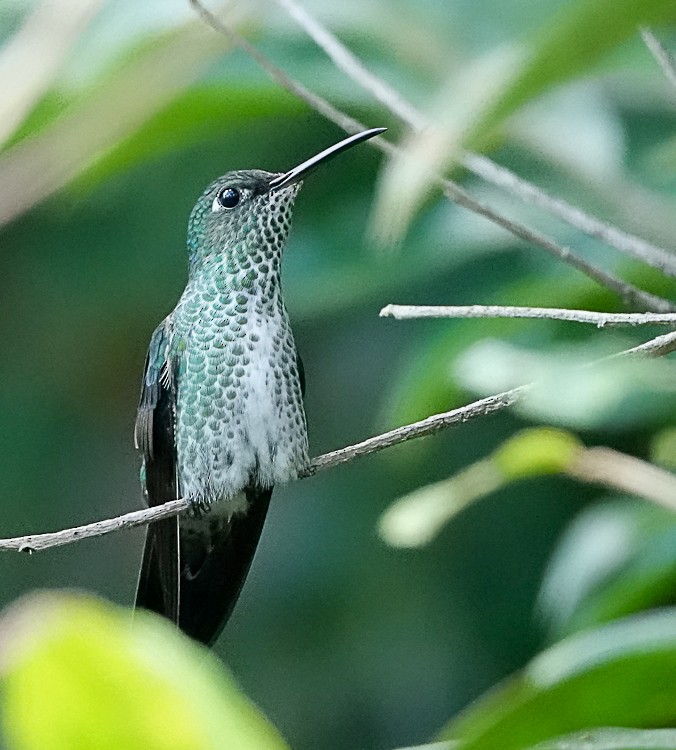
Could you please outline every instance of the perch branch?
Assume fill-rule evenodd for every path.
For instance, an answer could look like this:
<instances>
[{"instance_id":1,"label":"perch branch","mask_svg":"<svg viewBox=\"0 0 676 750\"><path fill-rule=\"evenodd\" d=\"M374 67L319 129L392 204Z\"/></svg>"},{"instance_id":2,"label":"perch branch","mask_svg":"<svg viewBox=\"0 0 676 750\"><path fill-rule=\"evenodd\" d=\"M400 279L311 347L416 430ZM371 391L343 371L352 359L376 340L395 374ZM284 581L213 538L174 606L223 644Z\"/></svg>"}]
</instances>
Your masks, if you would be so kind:
<instances>
[{"instance_id":1,"label":"perch branch","mask_svg":"<svg viewBox=\"0 0 676 750\"><path fill-rule=\"evenodd\" d=\"M301 476L308 477L318 472L412 439L432 434L456 424L506 408L515 402L526 386L521 386L450 411L434 415L420 421L398 428L351 446L325 454L313 459ZM0 540L0 551L15 551L32 552L72 543L87 538L102 536L116 531L140 526L177 515L188 509L189 505L185 499L178 499L156 507L135 511L113 518L55 532L30 535Z\"/></svg>"},{"instance_id":2,"label":"perch branch","mask_svg":"<svg viewBox=\"0 0 676 750\"><path fill-rule=\"evenodd\" d=\"M324 454L312 460L309 467L302 473L301 477L309 477L319 472L413 439L434 434L442 430L475 418L500 411L514 404L531 388L533 384L526 384L476 401L462 407L428 417L420 421L397 428L354 445ZM185 499L177 499L160 506L131 512L117 517L55 532L28 535L0 540L0 551L34 552L143 525L180 514L190 507ZM621 352L616 356L638 354L646 356L662 356L676 350L676 332L654 338L636 347Z\"/></svg>"},{"instance_id":3,"label":"perch branch","mask_svg":"<svg viewBox=\"0 0 676 750\"><path fill-rule=\"evenodd\" d=\"M620 251L659 269L669 276L676 277L676 257L674 253L604 222L559 198L552 196L544 190L484 156L468 152L459 160L465 168L486 181L511 193L523 201L539 207L581 231L602 241ZM413 130L419 131L427 127L428 123L424 115L387 83L372 73L352 51L348 48L329 30L294 0L275 0L315 42L341 71L366 91L371 94L393 114ZM643 30L644 40L676 86L676 68L669 54L648 30ZM653 48L653 44L657 44L658 53Z\"/></svg>"},{"instance_id":4,"label":"perch branch","mask_svg":"<svg viewBox=\"0 0 676 750\"><path fill-rule=\"evenodd\" d=\"M502 215L486 204L476 199L456 183L437 175L433 180L449 199L461 206L483 216L525 242L537 245L564 262L576 268L602 285L618 294L627 304L644 308L657 312L669 312L676 309L669 301L640 289L589 263L568 247L560 245L550 238ZM202 19L216 31L226 36L230 42L245 51L271 78L288 91L302 100L310 107L350 134L365 130L365 125L334 107L330 103L289 76L256 48L203 6L199 0L189 0ZM369 143L390 156L400 152L396 146L382 137L372 139Z\"/></svg>"},{"instance_id":5,"label":"perch branch","mask_svg":"<svg viewBox=\"0 0 676 750\"><path fill-rule=\"evenodd\" d=\"M667 325L676 325L676 314L640 313L604 313L570 309L481 305L459 306L401 305L389 304L380 311L380 317L391 317L398 320L428 318L500 318L545 319L591 324L600 328L608 326L635 326L652 324Z\"/></svg>"}]
</instances>

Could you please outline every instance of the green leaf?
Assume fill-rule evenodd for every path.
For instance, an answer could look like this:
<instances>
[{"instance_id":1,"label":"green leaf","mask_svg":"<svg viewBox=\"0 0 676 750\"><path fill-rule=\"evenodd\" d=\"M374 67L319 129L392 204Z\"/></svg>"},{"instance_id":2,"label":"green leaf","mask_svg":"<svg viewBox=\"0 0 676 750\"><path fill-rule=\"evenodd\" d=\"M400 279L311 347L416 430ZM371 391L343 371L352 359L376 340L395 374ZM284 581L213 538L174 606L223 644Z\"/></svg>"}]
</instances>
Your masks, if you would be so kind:
<instances>
[{"instance_id":1,"label":"green leaf","mask_svg":"<svg viewBox=\"0 0 676 750\"><path fill-rule=\"evenodd\" d=\"M265 117L302 113L302 105L281 89L269 86L239 87L212 85L208 86L197 86L183 93L161 110L145 121L125 139L115 145L99 159L87 167L73 185L76 190L90 189L108 177L133 166L171 151L187 147L198 141L211 140L216 132L221 136L231 128L241 127L242 123ZM221 164L216 169L225 169Z\"/></svg>"},{"instance_id":2,"label":"green leaf","mask_svg":"<svg viewBox=\"0 0 676 750\"><path fill-rule=\"evenodd\" d=\"M507 479L518 479L555 473L563 472L583 448L579 440L569 432L550 428L534 428L519 432L497 449L493 456L493 460Z\"/></svg>"},{"instance_id":3,"label":"green leaf","mask_svg":"<svg viewBox=\"0 0 676 750\"><path fill-rule=\"evenodd\" d=\"M605 427L626 428L652 422L664 415L676 404L673 361L624 357L598 361L630 344L618 339L612 349L608 347L609 340L599 343L594 340L552 347L547 351L537 351L514 346L506 342L487 339L477 343L457 360L456 375L465 386L484 396L529 382L536 382L537 386L529 390L516 409L531 418L577 429L587 429Z\"/></svg>"},{"instance_id":4,"label":"green leaf","mask_svg":"<svg viewBox=\"0 0 676 750\"><path fill-rule=\"evenodd\" d=\"M287 747L278 734L242 694L213 655L181 635L167 623L154 615L139 613L131 624L129 613L98 600L73 594L40 594L21 601L7 613L0 624L2 678L0 696L3 734L9 748L20 750L121 750L203 750L227 747L242 750L283 750Z\"/></svg>"},{"instance_id":5,"label":"green leaf","mask_svg":"<svg viewBox=\"0 0 676 750\"><path fill-rule=\"evenodd\" d=\"M470 134L469 140L473 142L485 135L497 124L525 103L555 85L588 72L603 56L635 34L641 25L665 24L676 20L676 7L671 0L578 0L569 5L530 41L529 50L524 62L510 83L499 94Z\"/></svg>"},{"instance_id":6,"label":"green leaf","mask_svg":"<svg viewBox=\"0 0 676 750\"><path fill-rule=\"evenodd\" d=\"M474 464L446 480L427 485L398 499L385 512L379 520L378 529L380 535L386 543L396 547L415 547L424 545L430 542L453 517L472 503L501 487L506 481L490 458Z\"/></svg>"},{"instance_id":7,"label":"green leaf","mask_svg":"<svg viewBox=\"0 0 676 750\"><path fill-rule=\"evenodd\" d=\"M475 463L447 479L424 486L398 499L384 512L379 521L378 530L381 537L385 542L394 547L415 547L427 544L438 534L447 523L468 506L512 481L519 479L563 472L584 448L575 436L563 431L547 428L535 428L522 431L506 441L488 458Z\"/></svg>"},{"instance_id":8,"label":"green leaf","mask_svg":"<svg viewBox=\"0 0 676 750\"><path fill-rule=\"evenodd\" d=\"M650 504L622 499L590 507L577 516L567 528L556 549L546 570L539 598L539 609L549 624L553 634L559 637L583 628L598 625L629 614L671 602L676 585L676 518L668 511Z\"/></svg>"},{"instance_id":9,"label":"green leaf","mask_svg":"<svg viewBox=\"0 0 676 750\"><path fill-rule=\"evenodd\" d=\"M646 615L632 617L566 639L534 658L522 672L477 701L446 726L439 739L457 739L459 750L517 750L563 735L590 727L625 725L648 728L676 723L676 609L669 608Z\"/></svg>"}]
</instances>

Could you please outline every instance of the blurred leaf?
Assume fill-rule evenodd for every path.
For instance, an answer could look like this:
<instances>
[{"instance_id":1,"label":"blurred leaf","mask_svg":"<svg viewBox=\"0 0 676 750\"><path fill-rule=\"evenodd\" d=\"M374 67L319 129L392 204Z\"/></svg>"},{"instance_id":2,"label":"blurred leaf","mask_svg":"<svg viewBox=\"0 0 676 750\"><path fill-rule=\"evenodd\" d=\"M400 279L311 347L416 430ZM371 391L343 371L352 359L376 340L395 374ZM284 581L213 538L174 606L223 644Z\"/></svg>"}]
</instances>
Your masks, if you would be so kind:
<instances>
[{"instance_id":1,"label":"blurred leaf","mask_svg":"<svg viewBox=\"0 0 676 750\"><path fill-rule=\"evenodd\" d=\"M514 122L510 122L508 136L535 153L540 164L549 159L566 167L565 178L557 190L565 190L572 173L582 173L589 184L605 184L610 180L626 179L623 174L623 160L626 154L626 135L616 104L606 95L600 82L596 80L583 80L564 88L551 91L525 109ZM542 183L542 176L538 175L538 183ZM570 138L571 132L575 132L575 139Z\"/></svg>"},{"instance_id":2,"label":"blurred leaf","mask_svg":"<svg viewBox=\"0 0 676 750\"><path fill-rule=\"evenodd\" d=\"M378 524L379 535L386 543L396 547L417 547L429 543L454 516L473 502L494 491L504 484L504 478L491 460L484 460L470 466L449 479L428 485L404 496L394 502L381 517Z\"/></svg>"},{"instance_id":3,"label":"blurred leaf","mask_svg":"<svg viewBox=\"0 0 676 750\"><path fill-rule=\"evenodd\" d=\"M130 613L97 600L72 594L39 594L20 602L7 612L0 624L1 635L2 719L4 735L11 750L114 750L193 750L229 747L244 750L283 750L287 747L274 729L248 701L212 655L175 631L168 623L153 615L138 613L130 624Z\"/></svg>"},{"instance_id":4,"label":"blurred leaf","mask_svg":"<svg viewBox=\"0 0 676 750\"><path fill-rule=\"evenodd\" d=\"M644 727L667 726L676 722L676 609L667 609L654 613L629 618L569 638L536 656L522 672L474 703L446 726L439 738L456 740L460 750L516 750L562 735L596 726L627 726Z\"/></svg>"},{"instance_id":5,"label":"blurred leaf","mask_svg":"<svg viewBox=\"0 0 676 750\"><path fill-rule=\"evenodd\" d=\"M607 728L587 730L551 740L539 744L529 750L676 750L676 730L670 729L659 729L647 730L629 729L623 728Z\"/></svg>"},{"instance_id":6,"label":"blurred leaf","mask_svg":"<svg viewBox=\"0 0 676 750\"><path fill-rule=\"evenodd\" d=\"M671 0L578 0L567 5L550 23L548 27L533 35L524 64L507 87L503 89L470 137L471 142L479 140L496 125L526 102L557 84L588 72L608 52L636 34L638 26L667 24L676 20L676 8Z\"/></svg>"},{"instance_id":7,"label":"blurred leaf","mask_svg":"<svg viewBox=\"0 0 676 750\"><path fill-rule=\"evenodd\" d=\"M550 428L534 428L521 431L501 445L493 455L493 460L504 476L511 480L543 475L565 471L572 461L584 448L578 439L570 433Z\"/></svg>"},{"instance_id":8,"label":"blurred leaf","mask_svg":"<svg viewBox=\"0 0 676 750\"><path fill-rule=\"evenodd\" d=\"M127 53L102 80L82 91L65 110L43 109L40 114L54 116L53 120L42 122L42 129L31 123L35 129L0 155L0 223L8 222L69 182L120 141L127 138L152 116L163 109L202 74L208 64L230 46L223 39L197 20L146 40ZM229 7L230 23L240 24L246 12L241 5Z\"/></svg>"},{"instance_id":9,"label":"blurred leaf","mask_svg":"<svg viewBox=\"0 0 676 750\"><path fill-rule=\"evenodd\" d=\"M382 179L374 221L377 233L391 242L396 241L405 233L407 226L428 193L435 173L444 173L460 156L462 147L483 148L500 123L525 103L562 82L583 74L593 68L604 55L636 33L638 26L667 23L676 19L676 10L672 0L578 0L571 4L521 46L504 46L479 59L463 73L461 80L447 83L439 97L447 103L431 119L432 125L411 135L402 152L390 162Z\"/></svg>"},{"instance_id":10,"label":"blurred leaf","mask_svg":"<svg viewBox=\"0 0 676 750\"><path fill-rule=\"evenodd\" d=\"M3 93L0 102L0 146L4 145L25 119L48 88L69 51L101 6L101 0L80 0L76 2L65 3L57 8L50 2L39 3L29 16L21 28L0 50L0 89ZM36 49L40 49L40 55L35 54Z\"/></svg>"},{"instance_id":11,"label":"blurred leaf","mask_svg":"<svg viewBox=\"0 0 676 750\"><path fill-rule=\"evenodd\" d=\"M380 536L386 543L396 547L417 547L429 543L453 517L468 506L510 482L520 479L565 471L568 467L584 450L582 444L570 433L547 428L537 428L522 431L506 441L488 458L473 464L448 479L425 486L396 500L379 519L378 529Z\"/></svg>"},{"instance_id":12,"label":"blurred leaf","mask_svg":"<svg viewBox=\"0 0 676 750\"><path fill-rule=\"evenodd\" d=\"M303 111L303 105L278 87L260 86L245 88L213 84L209 86L195 86L179 96L143 123L127 138L118 143L98 160L84 170L75 183L75 190L90 189L112 175L165 153L185 148L201 140L213 139L215 132L222 136L227 129L235 129L251 119L296 114ZM215 165L216 170L225 171L225 165Z\"/></svg>"},{"instance_id":13,"label":"blurred leaf","mask_svg":"<svg viewBox=\"0 0 676 750\"><path fill-rule=\"evenodd\" d=\"M467 133L475 129L483 113L482 104L489 105L508 81L518 59L518 53L513 48L503 47L491 51L463 69L459 81L455 74L444 84L436 102L430 125L411 134L404 142L401 149L385 166L379 185L372 220L372 232L385 245L398 243L404 235L408 226L428 193L435 174L444 171L449 164L459 158L461 145Z\"/></svg>"},{"instance_id":14,"label":"blurred leaf","mask_svg":"<svg viewBox=\"0 0 676 750\"><path fill-rule=\"evenodd\" d=\"M568 324L532 325L513 319L477 320L470 321L426 321L424 331L431 330L431 334L419 336L412 351L408 356L387 396L379 424L384 427L415 421L436 412L446 410L467 400L466 387L456 369L455 362L481 338L497 338L509 341L527 340L530 346L548 346L573 332ZM554 285L557 269L550 274L542 271L509 283L502 282L499 294L481 297L488 304L510 304L514 299L532 301L546 299L556 306L583 309L603 309L612 304L612 299L605 290L578 275L564 285Z\"/></svg>"},{"instance_id":15,"label":"blurred leaf","mask_svg":"<svg viewBox=\"0 0 676 750\"><path fill-rule=\"evenodd\" d=\"M482 395L498 392L527 382L536 381L536 385L515 408L534 419L581 429L606 427L625 428L651 422L661 415L668 416L670 410L676 408L676 380L673 361L651 360L634 357L614 358L593 362L609 354L609 349L592 341L553 348L548 351L526 350L501 341L484 340L469 349L456 363L456 373L465 386Z\"/></svg>"},{"instance_id":16,"label":"blurred leaf","mask_svg":"<svg viewBox=\"0 0 676 750\"><path fill-rule=\"evenodd\" d=\"M652 440L651 449L651 460L655 463L669 469L676 470L676 428L670 427L657 433Z\"/></svg>"},{"instance_id":17,"label":"blurred leaf","mask_svg":"<svg viewBox=\"0 0 676 750\"><path fill-rule=\"evenodd\" d=\"M539 609L549 624L553 635L557 637L648 608L674 603L674 592L676 588L676 520L672 514L655 506L626 500L601 504L585 510L566 529L546 569L539 598Z\"/></svg>"}]
</instances>

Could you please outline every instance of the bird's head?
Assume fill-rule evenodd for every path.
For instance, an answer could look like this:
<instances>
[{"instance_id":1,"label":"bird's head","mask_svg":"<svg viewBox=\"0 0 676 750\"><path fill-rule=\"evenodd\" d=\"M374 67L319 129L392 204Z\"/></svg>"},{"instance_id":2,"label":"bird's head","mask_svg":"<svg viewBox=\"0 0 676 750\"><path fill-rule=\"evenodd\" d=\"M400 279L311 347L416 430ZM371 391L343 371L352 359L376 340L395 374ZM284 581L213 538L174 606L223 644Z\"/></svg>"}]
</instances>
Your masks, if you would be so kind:
<instances>
[{"instance_id":1,"label":"bird's head","mask_svg":"<svg viewBox=\"0 0 676 750\"><path fill-rule=\"evenodd\" d=\"M345 150L382 132L385 128L377 128L351 136L319 153L285 173L273 173L260 170L231 171L211 183L195 204L189 220L188 244L191 273L210 259L223 260L235 272L252 264L259 265L271 260L277 268L289 232L293 203L305 177L317 167Z\"/></svg>"}]
</instances>

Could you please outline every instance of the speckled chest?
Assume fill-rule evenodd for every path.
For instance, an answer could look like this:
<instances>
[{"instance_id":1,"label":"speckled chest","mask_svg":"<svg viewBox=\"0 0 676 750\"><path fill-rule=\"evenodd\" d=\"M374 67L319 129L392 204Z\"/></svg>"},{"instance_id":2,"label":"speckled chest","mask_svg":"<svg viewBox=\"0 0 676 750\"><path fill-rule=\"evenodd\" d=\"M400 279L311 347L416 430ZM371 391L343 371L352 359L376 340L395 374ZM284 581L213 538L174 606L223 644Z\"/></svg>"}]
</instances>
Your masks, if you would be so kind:
<instances>
[{"instance_id":1,"label":"speckled chest","mask_svg":"<svg viewBox=\"0 0 676 750\"><path fill-rule=\"evenodd\" d=\"M295 345L277 276L244 269L237 274L228 273L216 263L190 282L174 312L172 346L177 364L176 440L179 482L182 495L202 501L211 502L233 498L241 489L254 483L264 488L294 478L308 462L307 434Z\"/></svg>"}]
</instances>

